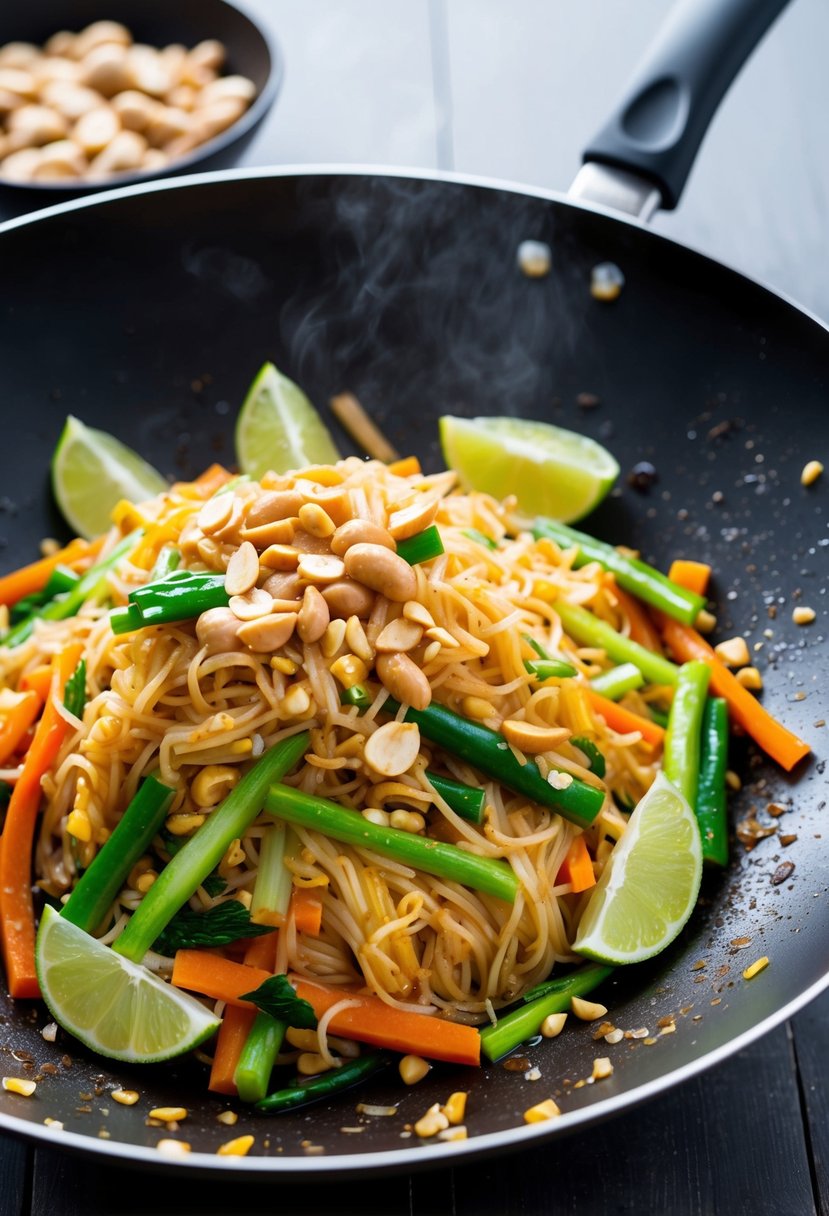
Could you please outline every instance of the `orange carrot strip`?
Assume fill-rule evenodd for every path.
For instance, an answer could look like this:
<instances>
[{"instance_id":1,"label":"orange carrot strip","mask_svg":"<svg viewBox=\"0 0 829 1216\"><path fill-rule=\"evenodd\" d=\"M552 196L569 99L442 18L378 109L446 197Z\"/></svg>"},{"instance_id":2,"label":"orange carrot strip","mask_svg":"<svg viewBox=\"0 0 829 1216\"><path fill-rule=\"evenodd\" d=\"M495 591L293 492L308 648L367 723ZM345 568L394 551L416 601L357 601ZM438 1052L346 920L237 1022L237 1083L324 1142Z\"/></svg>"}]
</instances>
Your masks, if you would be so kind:
<instances>
[{"instance_id":1,"label":"orange carrot strip","mask_svg":"<svg viewBox=\"0 0 829 1216\"><path fill-rule=\"evenodd\" d=\"M297 931L316 937L320 934L322 922L322 903L320 897L319 888L313 888L293 887L290 910L293 915Z\"/></svg>"},{"instance_id":2,"label":"orange carrot strip","mask_svg":"<svg viewBox=\"0 0 829 1216\"><path fill-rule=\"evenodd\" d=\"M35 691L40 697L45 702L49 695L52 681L52 664L42 664L21 677L18 683L19 691Z\"/></svg>"},{"instance_id":3,"label":"orange carrot strip","mask_svg":"<svg viewBox=\"0 0 829 1216\"><path fill-rule=\"evenodd\" d=\"M570 882L573 893L583 892L595 885L596 881L592 861L583 836L579 835L573 841L556 877L556 884Z\"/></svg>"},{"instance_id":4,"label":"orange carrot strip","mask_svg":"<svg viewBox=\"0 0 829 1216\"><path fill-rule=\"evenodd\" d=\"M421 466L417 456L409 456L390 462L387 467L390 473L400 477L407 477L417 475L421 473Z\"/></svg>"},{"instance_id":5,"label":"orange carrot strip","mask_svg":"<svg viewBox=\"0 0 829 1216\"><path fill-rule=\"evenodd\" d=\"M208 1085L209 1091L235 1097L237 1093L234 1076L242 1050L256 1016L256 1009L250 1005L239 1007L231 1005L225 1009L215 1046L215 1052Z\"/></svg>"},{"instance_id":6,"label":"orange carrot strip","mask_svg":"<svg viewBox=\"0 0 829 1216\"><path fill-rule=\"evenodd\" d=\"M272 971L234 962L206 951L186 949L177 951L171 980L175 986L197 992L242 1008L250 1008L250 1004L241 1000L243 994L253 991L272 975Z\"/></svg>"},{"instance_id":7,"label":"orange carrot strip","mask_svg":"<svg viewBox=\"0 0 829 1216\"><path fill-rule=\"evenodd\" d=\"M603 717L610 728L621 733L640 731L644 740L654 746L660 746L664 741L665 731L659 724L643 717L606 698L588 687L585 691L595 710Z\"/></svg>"},{"instance_id":8,"label":"orange carrot strip","mask_svg":"<svg viewBox=\"0 0 829 1216\"><path fill-rule=\"evenodd\" d=\"M251 939L247 946L244 957L244 963L248 966L266 970L273 973L275 965L278 936L277 931Z\"/></svg>"},{"instance_id":9,"label":"orange carrot strip","mask_svg":"<svg viewBox=\"0 0 829 1216\"><path fill-rule=\"evenodd\" d=\"M686 589L702 595L706 595L712 571L710 565L693 560L677 559L672 562L669 573L669 579Z\"/></svg>"},{"instance_id":10,"label":"orange carrot strip","mask_svg":"<svg viewBox=\"0 0 829 1216\"><path fill-rule=\"evenodd\" d=\"M451 1022L431 1016L404 1011L391 1007L377 997L305 980L297 976L290 976L298 996L308 1001L319 1019L334 1004L346 999L359 1003L337 1012L328 1024L328 1030L336 1035L399 1052L470 1065L480 1065L480 1037L476 1028Z\"/></svg>"},{"instance_id":11,"label":"orange carrot strip","mask_svg":"<svg viewBox=\"0 0 829 1216\"><path fill-rule=\"evenodd\" d=\"M11 606L24 597L43 590L56 566L70 564L82 557L89 556L92 550L97 551L103 543L103 537L94 542L90 543L81 539L74 539L69 545L55 553L10 573L0 579L0 604Z\"/></svg>"},{"instance_id":12,"label":"orange carrot strip","mask_svg":"<svg viewBox=\"0 0 829 1216\"><path fill-rule=\"evenodd\" d=\"M9 801L4 829L0 842L0 935L10 996L17 998L35 998L39 996L34 957L35 930L31 888L31 857L35 825L41 797L41 780L52 764L70 726L57 710L55 699L62 699L65 683L76 667L83 651L82 642L70 645L55 658L56 684L53 697L48 700L25 759L22 772Z\"/></svg>"},{"instance_id":13,"label":"orange carrot strip","mask_svg":"<svg viewBox=\"0 0 829 1216\"><path fill-rule=\"evenodd\" d=\"M214 463L205 470L191 482L178 482L173 485L172 490L179 492L190 490L195 492L195 497L207 499L231 479L232 474L218 463Z\"/></svg>"},{"instance_id":14,"label":"orange carrot strip","mask_svg":"<svg viewBox=\"0 0 829 1216\"><path fill-rule=\"evenodd\" d=\"M613 592L629 623L629 635L632 640L658 654L662 654L663 650L659 634L647 612L646 608L633 596L618 587L614 587Z\"/></svg>"},{"instance_id":15,"label":"orange carrot strip","mask_svg":"<svg viewBox=\"0 0 829 1216\"><path fill-rule=\"evenodd\" d=\"M711 669L710 692L727 700L732 720L738 723L773 760L789 771L810 752L810 745L791 732L768 713L749 691L744 688L717 657L713 649L702 636L693 629L666 617L662 622L663 635L676 660L683 662L699 659L707 663Z\"/></svg>"},{"instance_id":16,"label":"orange carrot strip","mask_svg":"<svg viewBox=\"0 0 829 1216\"><path fill-rule=\"evenodd\" d=\"M18 694L7 689L0 693L0 700L6 699L10 702L8 710L0 707L0 765L4 765L19 747L26 733L39 714L44 700L36 691L25 691Z\"/></svg>"}]
</instances>

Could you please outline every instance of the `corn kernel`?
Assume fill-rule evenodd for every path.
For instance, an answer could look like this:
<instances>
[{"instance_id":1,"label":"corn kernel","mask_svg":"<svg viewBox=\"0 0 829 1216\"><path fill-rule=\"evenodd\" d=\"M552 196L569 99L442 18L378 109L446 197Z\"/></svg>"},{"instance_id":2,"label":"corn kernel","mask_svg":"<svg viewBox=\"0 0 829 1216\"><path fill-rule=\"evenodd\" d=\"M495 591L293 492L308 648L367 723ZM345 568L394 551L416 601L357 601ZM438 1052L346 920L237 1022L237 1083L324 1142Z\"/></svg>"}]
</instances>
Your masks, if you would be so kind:
<instances>
[{"instance_id":1,"label":"corn kernel","mask_svg":"<svg viewBox=\"0 0 829 1216\"><path fill-rule=\"evenodd\" d=\"M571 1009L574 1015L581 1020L588 1021L592 1021L604 1017L607 1013L607 1008L601 1004L588 1001L578 997L571 998Z\"/></svg>"},{"instance_id":2,"label":"corn kernel","mask_svg":"<svg viewBox=\"0 0 829 1216\"><path fill-rule=\"evenodd\" d=\"M216 1117L217 1121L227 1126L232 1126L236 1124L238 1120L238 1116L237 1113L231 1110L226 1110L219 1113Z\"/></svg>"},{"instance_id":3,"label":"corn kernel","mask_svg":"<svg viewBox=\"0 0 829 1216\"><path fill-rule=\"evenodd\" d=\"M71 811L67 819L67 833L83 843L87 843L91 840L92 834L92 826L88 814L84 810L75 810Z\"/></svg>"},{"instance_id":4,"label":"corn kernel","mask_svg":"<svg viewBox=\"0 0 829 1216\"><path fill-rule=\"evenodd\" d=\"M601 1080L610 1077L614 1071L612 1063L608 1057L600 1057L594 1059L593 1063L592 1076L594 1080Z\"/></svg>"},{"instance_id":5,"label":"corn kernel","mask_svg":"<svg viewBox=\"0 0 829 1216\"><path fill-rule=\"evenodd\" d=\"M461 707L463 713L466 717L480 720L484 720L495 716L495 709L491 703L481 698L474 696L464 696Z\"/></svg>"},{"instance_id":6,"label":"corn kernel","mask_svg":"<svg viewBox=\"0 0 829 1216\"><path fill-rule=\"evenodd\" d=\"M753 979L769 965L770 960L767 956L763 956L743 970L743 979L749 980Z\"/></svg>"},{"instance_id":7,"label":"corn kernel","mask_svg":"<svg viewBox=\"0 0 829 1216\"><path fill-rule=\"evenodd\" d=\"M695 622L696 629L701 633L710 633L715 629L717 622L717 618L705 609L702 609L697 615Z\"/></svg>"},{"instance_id":8,"label":"corn kernel","mask_svg":"<svg viewBox=\"0 0 829 1216\"><path fill-rule=\"evenodd\" d=\"M213 807L223 800L237 784L241 775L238 768L228 765L205 765L192 780L190 788L191 796L196 805L202 808Z\"/></svg>"},{"instance_id":9,"label":"corn kernel","mask_svg":"<svg viewBox=\"0 0 829 1216\"><path fill-rule=\"evenodd\" d=\"M311 706L311 699L306 689L300 685L295 685L288 690L281 705L287 715L294 717L301 717L307 714Z\"/></svg>"},{"instance_id":10,"label":"corn kernel","mask_svg":"<svg viewBox=\"0 0 829 1216\"><path fill-rule=\"evenodd\" d=\"M533 1106L524 1112L524 1121L529 1124L546 1121L557 1117L561 1115L561 1110L552 1098L550 1098Z\"/></svg>"},{"instance_id":11,"label":"corn kernel","mask_svg":"<svg viewBox=\"0 0 829 1216\"><path fill-rule=\"evenodd\" d=\"M714 649L717 656L724 664L733 668L746 666L750 661L750 654L745 639L739 635L717 644Z\"/></svg>"},{"instance_id":12,"label":"corn kernel","mask_svg":"<svg viewBox=\"0 0 829 1216\"><path fill-rule=\"evenodd\" d=\"M146 855L138 860L132 868L128 876L126 884L129 888L136 889L136 884L140 876L152 868L152 861L150 857Z\"/></svg>"},{"instance_id":13,"label":"corn kernel","mask_svg":"<svg viewBox=\"0 0 829 1216\"><path fill-rule=\"evenodd\" d=\"M239 889L234 897L245 909L249 911L252 905L252 894L249 890Z\"/></svg>"},{"instance_id":14,"label":"corn kernel","mask_svg":"<svg viewBox=\"0 0 829 1216\"><path fill-rule=\"evenodd\" d=\"M760 691L763 686L763 682L761 674L757 668L753 666L746 666L736 673L736 680L746 689L752 691Z\"/></svg>"},{"instance_id":15,"label":"corn kernel","mask_svg":"<svg viewBox=\"0 0 829 1216\"><path fill-rule=\"evenodd\" d=\"M282 674L290 676L295 674L298 669L298 664L284 656L273 656L270 660L270 665L272 669Z\"/></svg>"},{"instance_id":16,"label":"corn kernel","mask_svg":"<svg viewBox=\"0 0 829 1216\"><path fill-rule=\"evenodd\" d=\"M542 1036L551 1038L557 1037L562 1031L567 1019L567 1013L554 1013L546 1017L542 1023L540 1029Z\"/></svg>"},{"instance_id":17,"label":"corn kernel","mask_svg":"<svg viewBox=\"0 0 829 1216\"><path fill-rule=\"evenodd\" d=\"M27 1097L32 1096L35 1092L37 1087L35 1081L12 1077L2 1077L2 1086L5 1091Z\"/></svg>"},{"instance_id":18,"label":"corn kernel","mask_svg":"<svg viewBox=\"0 0 829 1216\"><path fill-rule=\"evenodd\" d=\"M800 625L804 625L811 624L816 618L816 613L812 608L804 606L797 606L792 613L792 619L795 624Z\"/></svg>"},{"instance_id":19,"label":"corn kernel","mask_svg":"<svg viewBox=\"0 0 829 1216\"><path fill-rule=\"evenodd\" d=\"M226 1156L235 1156L242 1157L247 1155L256 1140L253 1135L247 1134L231 1140L219 1146L216 1151L217 1155Z\"/></svg>"},{"instance_id":20,"label":"corn kernel","mask_svg":"<svg viewBox=\"0 0 829 1216\"><path fill-rule=\"evenodd\" d=\"M48 1116L43 1121L46 1126L56 1131L60 1131L64 1130L64 1123Z\"/></svg>"},{"instance_id":21,"label":"corn kernel","mask_svg":"<svg viewBox=\"0 0 829 1216\"><path fill-rule=\"evenodd\" d=\"M174 836L184 836L189 835L202 825L205 820L205 814L179 813L171 816L166 820L165 826L167 831Z\"/></svg>"},{"instance_id":22,"label":"corn kernel","mask_svg":"<svg viewBox=\"0 0 829 1216\"><path fill-rule=\"evenodd\" d=\"M399 1063L399 1074L405 1085L412 1085L418 1083L429 1073L431 1066L424 1058L410 1054L402 1057Z\"/></svg>"},{"instance_id":23,"label":"corn kernel","mask_svg":"<svg viewBox=\"0 0 829 1216\"><path fill-rule=\"evenodd\" d=\"M468 1133L465 1126L462 1125L458 1126L452 1126L437 1133L437 1138L442 1141L449 1142L462 1141L468 1139Z\"/></svg>"},{"instance_id":24,"label":"corn kernel","mask_svg":"<svg viewBox=\"0 0 829 1216\"><path fill-rule=\"evenodd\" d=\"M122 1105L131 1106L137 1103L140 1095L137 1091L131 1090L117 1089L111 1091L110 1095L113 1100Z\"/></svg>"},{"instance_id":25,"label":"corn kernel","mask_svg":"<svg viewBox=\"0 0 829 1216\"><path fill-rule=\"evenodd\" d=\"M134 887L142 894L146 894L155 882L158 876L156 872L152 869L139 876Z\"/></svg>"},{"instance_id":26,"label":"corn kernel","mask_svg":"<svg viewBox=\"0 0 829 1216\"><path fill-rule=\"evenodd\" d=\"M448 1128L449 1123L447 1118L436 1102L414 1125L414 1131L420 1138L429 1138Z\"/></svg>"},{"instance_id":27,"label":"corn kernel","mask_svg":"<svg viewBox=\"0 0 829 1216\"><path fill-rule=\"evenodd\" d=\"M152 1109L149 1113L149 1117L166 1123L173 1122L179 1122L186 1118L188 1114L187 1108L182 1107L160 1107Z\"/></svg>"},{"instance_id":28,"label":"corn kernel","mask_svg":"<svg viewBox=\"0 0 829 1216\"><path fill-rule=\"evenodd\" d=\"M442 1109L448 1120L451 1126L457 1126L463 1123L465 1115L468 1096L468 1093L464 1091L457 1091L452 1093Z\"/></svg>"},{"instance_id":29,"label":"corn kernel","mask_svg":"<svg viewBox=\"0 0 829 1216\"><path fill-rule=\"evenodd\" d=\"M817 460L810 460L804 467L801 474L801 485L807 487L813 484L822 474L824 470L823 464Z\"/></svg>"},{"instance_id":30,"label":"corn kernel","mask_svg":"<svg viewBox=\"0 0 829 1216\"><path fill-rule=\"evenodd\" d=\"M389 817L390 826L397 829L402 830L411 834L416 834L422 831L425 826L425 819L420 813L400 809L392 811Z\"/></svg>"}]
</instances>

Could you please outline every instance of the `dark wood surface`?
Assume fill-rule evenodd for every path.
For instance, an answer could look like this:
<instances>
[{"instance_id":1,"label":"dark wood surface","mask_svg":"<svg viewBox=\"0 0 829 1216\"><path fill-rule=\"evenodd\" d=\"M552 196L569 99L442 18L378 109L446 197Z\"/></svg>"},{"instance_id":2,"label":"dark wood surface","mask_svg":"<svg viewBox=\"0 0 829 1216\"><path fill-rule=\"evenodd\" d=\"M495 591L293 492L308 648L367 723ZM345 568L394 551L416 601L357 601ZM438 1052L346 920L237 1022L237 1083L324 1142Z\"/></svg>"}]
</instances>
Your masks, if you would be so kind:
<instances>
[{"instance_id":1,"label":"dark wood surface","mask_svg":"<svg viewBox=\"0 0 829 1216\"><path fill-rule=\"evenodd\" d=\"M234 1212L358 1216L609 1216L613 1214L799 1216L829 1212L829 1094L825 1082L829 1043L829 994L751 1047L667 1095L597 1128L532 1152L417 1175L330 1184L220 1184L168 1179L31 1147L0 1136L0 1216L189 1216ZM257 0L249 4L276 30L288 63L284 95L246 155L246 163L387 163L452 169L566 189L579 164L579 153L670 4L666 0L407 0ZM795 0L730 91L703 146L679 211L656 218L656 227L786 292L828 318L829 173L824 116L829 105L824 49L829 42L829 9L824 0Z\"/></svg>"}]
</instances>

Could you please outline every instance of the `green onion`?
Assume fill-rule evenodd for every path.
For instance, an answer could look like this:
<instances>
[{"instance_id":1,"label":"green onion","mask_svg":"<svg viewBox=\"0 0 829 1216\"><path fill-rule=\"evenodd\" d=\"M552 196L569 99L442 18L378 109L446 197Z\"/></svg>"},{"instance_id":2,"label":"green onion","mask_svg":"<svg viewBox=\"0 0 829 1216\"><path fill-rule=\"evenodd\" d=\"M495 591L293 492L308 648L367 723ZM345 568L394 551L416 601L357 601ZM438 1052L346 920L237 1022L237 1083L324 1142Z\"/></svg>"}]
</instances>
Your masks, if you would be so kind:
<instances>
[{"instance_id":1,"label":"green onion","mask_svg":"<svg viewBox=\"0 0 829 1216\"><path fill-rule=\"evenodd\" d=\"M538 657L545 660L550 659L550 656L546 650L530 635L525 633L521 635L522 640L528 644Z\"/></svg>"},{"instance_id":2,"label":"green onion","mask_svg":"<svg viewBox=\"0 0 829 1216\"><path fill-rule=\"evenodd\" d=\"M369 1053L361 1056L323 1075L314 1077L290 1087L274 1092L256 1104L256 1109L264 1113L276 1113L299 1108L341 1092L359 1083L389 1064L391 1058L384 1054Z\"/></svg>"},{"instance_id":3,"label":"green onion","mask_svg":"<svg viewBox=\"0 0 829 1216\"><path fill-rule=\"evenodd\" d=\"M520 765L502 735L476 722L470 721L433 701L425 710L406 709L405 720L418 725L422 735L440 746L451 755L461 758L515 792L522 794L539 804L552 807L561 815L582 828L590 825L605 801L603 792L575 778L565 788L557 789L544 779L534 760ZM384 709L394 715L401 705L389 697L384 704Z\"/></svg>"},{"instance_id":4,"label":"green onion","mask_svg":"<svg viewBox=\"0 0 829 1216\"><path fill-rule=\"evenodd\" d=\"M703 861L718 866L725 866L728 862L728 835L726 811L726 789L725 780L728 750L728 704L721 698L710 698L706 701L702 722L700 767L695 808L702 838Z\"/></svg>"},{"instance_id":5,"label":"green onion","mask_svg":"<svg viewBox=\"0 0 829 1216\"><path fill-rule=\"evenodd\" d=\"M358 812L344 809L332 801L311 795L284 785L273 784L265 800L265 811L296 826L313 829L334 840L370 849L428 873L486 893L511 903L515 900L519 887L519 880L509 865L501 861L478 856L452 845L411 834L403 830L380 826L367 820Z\"/></svg>"},{"instance_id":6,"label":"green onion","mask_svg":"<svg viewBox=\"0 0 829 1216\"><path fill-rule=\"evenodd\" d=\"M87 669L86 662L83 658L78 664L75 670L66 682L64 689L64 707L77 718L82 718L87 699L86 694L86 677Z\"/></svg>"},{"instance_id":7,"label":"green onion","mask_svg":"<svg viewBox=\"0 0 829 1216\"><path fill-rule=\"evenodd\" d=\"M234 1073L234 1081L240 1099L245 1102L260 1102L266 1095L272 1071L284 1039L286 1024L263 1012L258 1012L249 1032Z\"/></svg>"},{"instance_id":8,"label":"green onion","mask_svg":"<svg viewBox=\"0 0 829 1216\"><path fill-rule=\"evenodd\" d=\"M162 824L174 796L174 791L152 775L144 779L109 838L96 855L77 884L61 913L67 920L90 934L100 925L135 864L146 851Z\"/></svg>"},{"instance_id":9,"label":"green onion","mask_svg":"<svg viewBox=\"0 0 829 1216\"><path fill-rule=\"evenodd\" d=\"M662 711L651 705L648 705L648 712L651 719L656 723L665 729L667 728L669 719L668 713Z\"/></svg>"},{"instance_id":10,"label":"green onion","mask_svg":"<svg viewBox=\"0 0 829 1216\"><path fill-rule=\"evenodd\" d=\"M603 649L609 657L618 663L631 663L638 668L646 680L654 684L672 685L676 682L678 669L676 665L619 633L605 622L583 607L556 600L554 607L566 631L581 644Z\"/></svg>"},{"instance_id":11,"label":"green onion","mask_svg":"<svg viewBox=\"0 0 829 1216\"><path fill-rule=\"evenodd\" d=\"M298 850L298 842L294 834L287 829L284 824L278 823L265 829L260 848L258 869L252 895L251 918L258 923L277 926L282 924L288 911L292 890L292 874L285 864L286 855L294 855Z\"/></svg>"},{"instance_id":12,"label":"green onion","mask_svg":"<svg viewBox=\"0 0 829 1216\"><path fill-rule=\"evenodd\" d=\"M438 529L434 525L409 538L397 542L397 554L411 565L415 565L432 559L444 553L444 547Z\"/></svg>"},{"instance_id":13,"label":"green onion","mask_svg":"<svg viewBox=\"0 0 829 1216\"><path fill-rule=\"evenodd\" d=\"M696 804L699 770L702 721L710 677L710 666L701 660L693 660L680 667L668 721L668 726L664 742L663 767L665 774L679 790L693 809Z\"/></svg>"},{"instance_id":14,"label":"green onion","mask_svg":"<svg viewBox=\"0 0 829 1216\"><path fill-rule=\"evenodd\" d=\"M573 737L568 741L587 757L589 769L600 779L604 778L606 771L606 764L604 756L594 742L584 737Z\"/></svg>"},{"instance_id":15,"label":"green onion","mask_svg":"<svg viewBox=\"0 0 829 1216\"><path fill-rule=\"evenodd\" d=\"M356 684L340 692L340 700L341 704L355 706L362 710L368 709L372 703L372 699L364 685Z\"/></svg>"},{"instance_id":16,"label":"green onion","mask_svg":"<svg viewBox=\"0 0 829 1216\"><path fill-rule=\"evenodd\" d=\"M45 586L39 591L26 596L17 601L10 609L10 619L12 624L16 625L43 607L46 603L67 592L79 581L80 575L66 566L58 565L53 569Z\"/></svg>"},{"instance_id":17,"label":"green onion","mask_svg":"<svg viewBox=\"0 0 829 1216\"><path fill-rule=\"evenodd\" d=\"M497 541L476 529L472 528L461 531L463 535L477 543L491 550L496 550L498 547Z\"/></svg>"},{"instance_id":18,"label":"green onion","mask_svg":"<svg viewBox=\"0 0 829 1216\"><path fill-rule=\"evenodd\" d=\"M577 675L577 670L571 665L563 661L551 659L524 660L525 669L537 679L542 682L550 678L571 678Z\"/></svg>"},{"instance_id":19,"label":"green onion","mask_svg":"<svg viewBox=\"0 0 829 1216\"><path fill-rule=\"evenodd\" d=\"M227 606L230 598L224 587L225 575L203 573L184 570L174 570L164 577L134 590L129 596L129 603L126 607L113 609L110 613L110 624L114 633L121 634L149 626L191 619L213 608Z\"/></svg>"},{"instance_id":20,"label":"green onion","mask_svg":"<svg viewBox=\"0 0 829 1216\"><path fill-rule=\"evenodd\" d=\"M469 786L427 770L426 777L437 792L456 814L462 818L479 826L482 824L485 801L485 791L481 788Z\"/></svg>"},{"instance_id":21,"label":"green onion","mask_svg":"<svg viewBox=\"0 0 829 1216\"><path fill-rule=\"evenodd\" d=\"M572 998L583 996L593 990L611 974L613 968L596 964L588 964L567 976L540 986L544 990L542 994L481 1031L481 1050L490 1061L498 1060L538 1032L546 1017L552 1014L568 1011Z\"/></svg>"},{"instance_id":22,"label":"green onion","mask_svg":"<svg viewBox=\"0 0 829 1216\"><path fill-rule=\"evenodd\" d=\"M164 545L159 552L149 577L149 581L153 582L165 578L179 567L181 560L181 552L172 545Z\"/></svg>"},{"instance_id":23,"label":"green onion","mask_svg":"<svg viewBox=\"0 0 829 1216\"><path fill-rule=\"evenodd\" d=\"M137 529L119 542L107 557L91 567L72 587L65 595L51 601L8 633L2 644L11 647L16 646L28 639L32 632L36 619L53 620L62 620L76 615L86 601L103 598L106 592L106 581L109 574L118 562L132 550L143 532Z\"/></svg>"},{"instance_id":24,"label":"green onion","mask_svg":"<svg viewBox=\"0 0 829 1216\"><path fill-rule=\"evenodd\" d=\"M279 780L293 769L307 749L309 742L308 731L284 739L270 748L242 778L223 802L164 868L112 948L133 962L139 962L171 919L216 867L233 840L242 837L262 809L265 793L272 782Z\"/></svg>"},{"instance_id":25,"label":"green onion","mask_svg":"<svg viewBox=\"0 0 829 1216\"><path fill-rule=\"evenodd\" d=\"M628 692L640 688L644 683L644 676L635 664L626 662L612 668L591 679L590 684L594 691L611 700L618 701Z\"/></svg>"},{"instance_id":26,"label":"green onion","mask_svg":"<svg viewBox=\"0 0 829 1216\"><path fill-rule=\"evenodd\" d=\"M616 548L553 520L539 517L534 523L533 534L536 539L550 538L563 549L577 546L579 551L574 563L577 568L594 561L613 573L619 586L632 593L642 600L687 625L693 625L699 612L705 605L704 597L688 590L673 582L660 572L639 559L625 556Z\"/></svg>"}]
</instances>

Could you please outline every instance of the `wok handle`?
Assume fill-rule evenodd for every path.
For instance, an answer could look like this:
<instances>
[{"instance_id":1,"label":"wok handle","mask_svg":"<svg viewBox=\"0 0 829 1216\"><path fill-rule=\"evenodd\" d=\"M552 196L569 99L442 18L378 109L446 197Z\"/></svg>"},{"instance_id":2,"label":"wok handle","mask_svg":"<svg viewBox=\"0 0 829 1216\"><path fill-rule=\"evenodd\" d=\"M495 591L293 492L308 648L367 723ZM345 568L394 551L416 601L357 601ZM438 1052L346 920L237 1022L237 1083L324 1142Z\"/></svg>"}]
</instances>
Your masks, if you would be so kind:
<instances>
[{"instance_id":1,"label":"wok handle","mask_svg":"<svg viewBox=\"0 0 829 1216\"><path fill-rule=\"evenodd\" d=\"M583 160L614 166L655 183L661 194L661 207L672 210L677 204L700 144L719 103L741 67L788 0L678 0L638 68L620 104L584 152Z\"/></svg>"}]
</instances>

